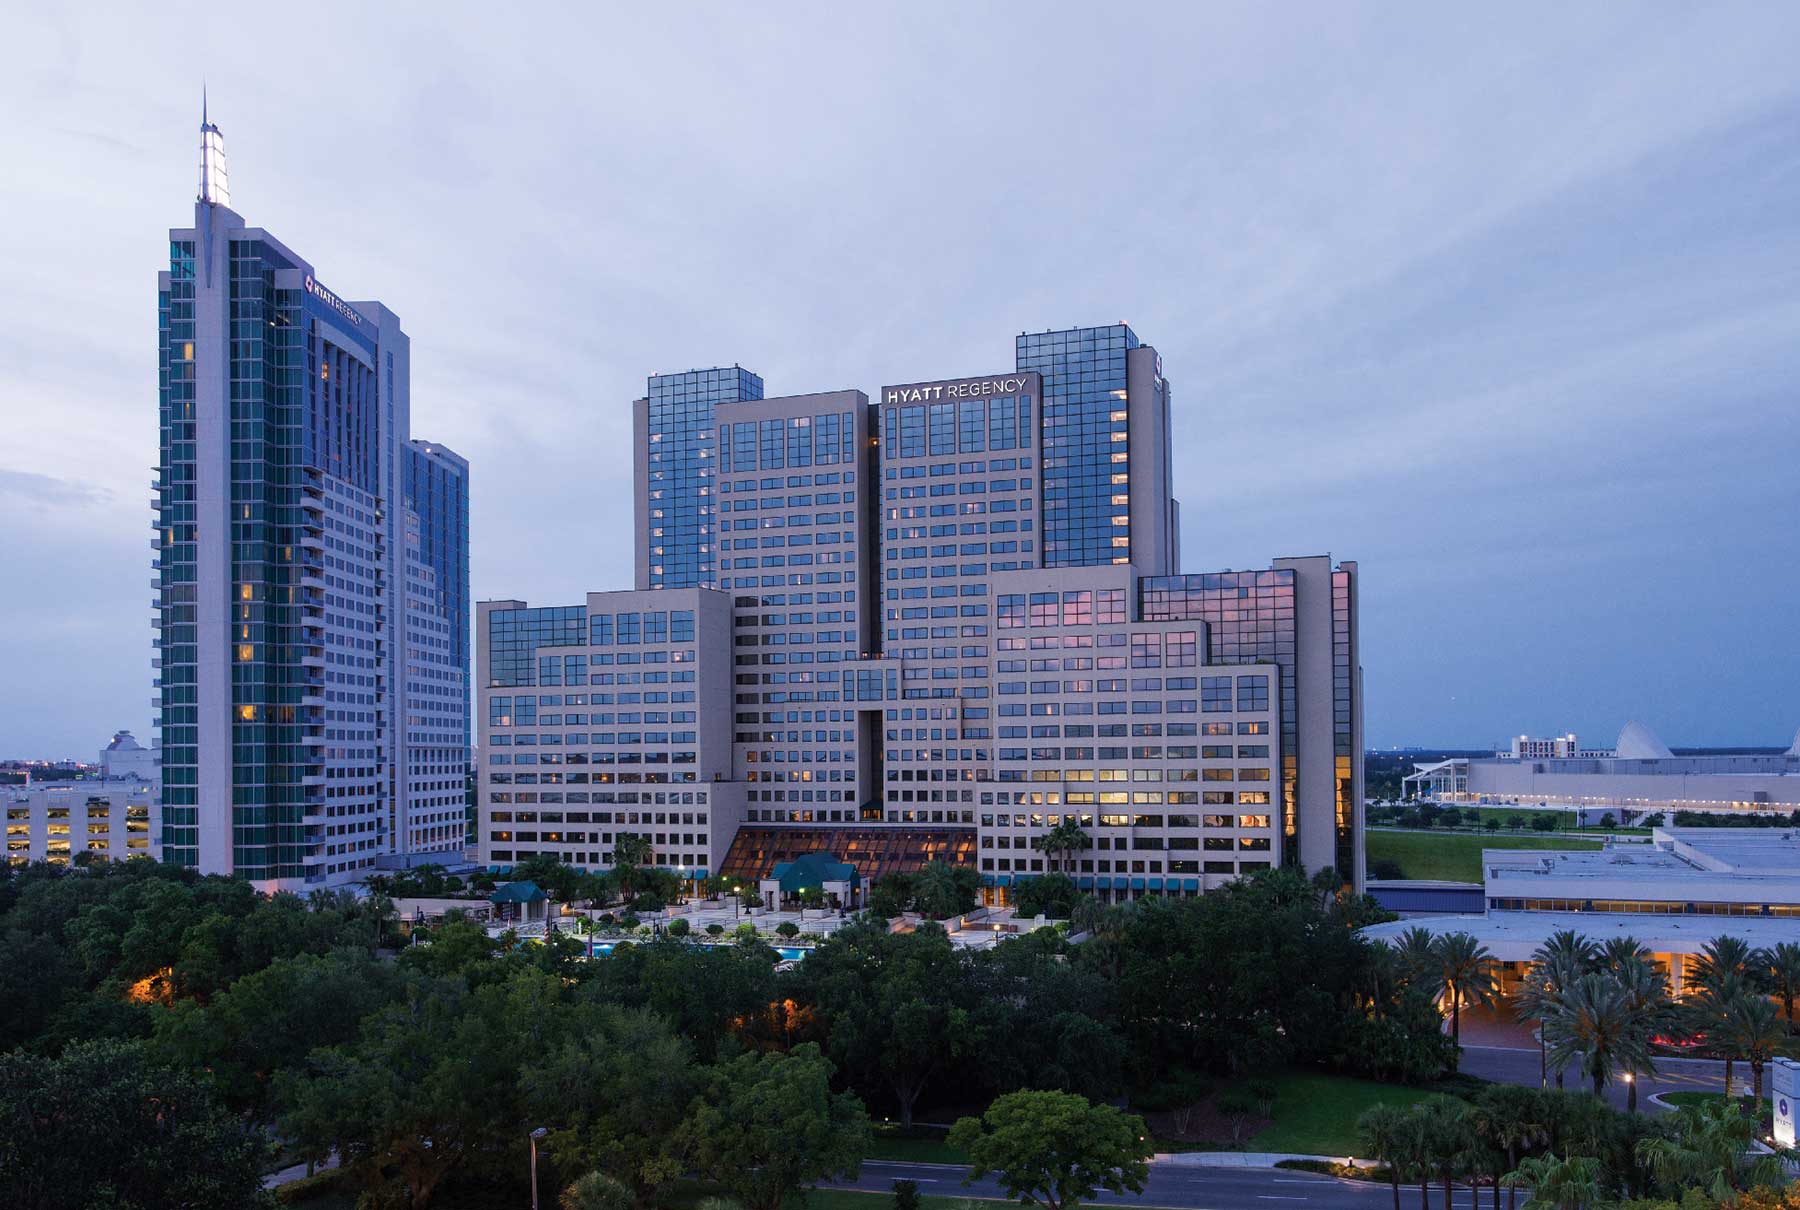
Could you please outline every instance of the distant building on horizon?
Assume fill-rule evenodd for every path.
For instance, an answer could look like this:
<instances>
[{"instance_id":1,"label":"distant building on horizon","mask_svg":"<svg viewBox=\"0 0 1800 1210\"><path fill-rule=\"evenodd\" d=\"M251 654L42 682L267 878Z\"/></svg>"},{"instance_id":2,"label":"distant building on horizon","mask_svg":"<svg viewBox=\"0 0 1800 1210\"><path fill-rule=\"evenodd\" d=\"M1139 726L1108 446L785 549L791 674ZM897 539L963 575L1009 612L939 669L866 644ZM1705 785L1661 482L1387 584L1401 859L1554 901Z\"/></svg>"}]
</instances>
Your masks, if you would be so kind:
<instances>
[{"instance_id":1,"label":"distant building on horizon","mask_svg":"<svg viewBox=\"0 0 1800 1210\"><path fill-rule=\"evenodd\" d=\"M163 860L207 872L241 876L265 888L302 890L361 878L377 866L460 852L463 844L468 692L468 464L452 451L410 436L410 344L397 316L380 302L350 302L323 285L310 262L230 209L222 135L203 114L200 181L193 226L169 231L169 268L159 274L160 468L156 486L156 706L160 715Z\"/></svg>"},{"instance_id":2,"label":"distant building on horizon","mask_svg":"<svg viewBox=\"0 0 1800 1210\"><path fill-rule=\"evenodd\" d=\"M16 866L44 860L53 864L71 864L83 853L110 860L158 856L160 845L160 782L157 771L157 751L140 746L129 731L119 731L101 752L98 766L81 779L58 779L0 786L0 801L6 812L7 862Z\"/></svg>"},{"instance_id":3,"label":"distant building on horizon","mask_svg":"<svg viewBox=\"0 0 1800 1210\"><path fill-rule=\"evenodd\" d=\"M1676 755L1649 727L1634 719L1626 724L1612 750L1580 750L1572 733L1565 737L1573 753L1537 751L1537 747L1553 741L1524 741L1533 755L1520 754L1521 742L1515 739L1513 751L1489 757L1460 757L1420 764L1402 781L1407 796L1420 795L1446 804L1539 806L1582 810L1590 816L1611 813L1620 824L1650 813L1681 811L1792 811L1800 808L1800 732L1785 753L1711 753L1704 755Z\"/></svg>"}]
</instances>

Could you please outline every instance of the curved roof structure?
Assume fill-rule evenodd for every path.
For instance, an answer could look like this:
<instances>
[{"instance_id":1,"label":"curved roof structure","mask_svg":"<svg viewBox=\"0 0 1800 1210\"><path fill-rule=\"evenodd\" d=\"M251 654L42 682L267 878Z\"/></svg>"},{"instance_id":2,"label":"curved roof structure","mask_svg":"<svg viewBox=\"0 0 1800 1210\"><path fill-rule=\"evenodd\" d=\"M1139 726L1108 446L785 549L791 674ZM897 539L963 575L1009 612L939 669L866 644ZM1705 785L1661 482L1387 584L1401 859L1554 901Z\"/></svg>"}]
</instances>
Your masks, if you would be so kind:
<instances>
[{"instance_id":1,"label":"curved roof structure","mask_svg":"<svg viewBox=\"0 0 1800 1210\"><path fill-rule=\"evenodd\" d=\"M1615 746L1615 757L1623 759L1667 759L1673 757L1673 753L1653 731L1635 719L1628 722L1622 730Z\"/></svg>"},{"instance_id":2,"label":"curved roof structure","mask_svg":"<svg viewBox=\"0 0 1800 1210\"><path fill-rule=\"evenodd\" d=\"M106 751L140 751L144 750L128 729L116 732L112 740L107 746ZM1799 736L1796 741L1800 741Z\"/></svg>"},{"instance_id":3,"label":"curved roof structure","mask_svg":"<svg viewBox=\"0 0 1800 1210\"><path fill-rule=\"evenodd\" d=\"M1794 741L1788 750L1787 754L1791 756L1800 757L1800 729L1797 729Z\"/></svg>"}]
</instances>

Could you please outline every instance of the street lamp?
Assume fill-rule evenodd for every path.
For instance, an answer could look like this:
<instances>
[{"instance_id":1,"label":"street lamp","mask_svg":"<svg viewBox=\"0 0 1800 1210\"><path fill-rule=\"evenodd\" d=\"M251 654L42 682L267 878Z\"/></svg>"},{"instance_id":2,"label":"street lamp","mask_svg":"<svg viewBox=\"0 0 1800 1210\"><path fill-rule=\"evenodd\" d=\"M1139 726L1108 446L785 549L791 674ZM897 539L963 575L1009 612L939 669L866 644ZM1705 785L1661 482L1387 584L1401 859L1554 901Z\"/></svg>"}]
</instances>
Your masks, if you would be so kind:
<instances>
[{"instance_id":1,"label":"street lamp","mask_svg":"<svg viewBox=\"0 0 1800 1210\"><path fill-rule=\"evenodd\" d=\"M530 1150L531 1204L532 1210L539 1210L537 1170L537 1163L538 1143L547 1136L548 1132L547 1128L539 1127L530 1132Z\"/></svg>"}]
</instances>

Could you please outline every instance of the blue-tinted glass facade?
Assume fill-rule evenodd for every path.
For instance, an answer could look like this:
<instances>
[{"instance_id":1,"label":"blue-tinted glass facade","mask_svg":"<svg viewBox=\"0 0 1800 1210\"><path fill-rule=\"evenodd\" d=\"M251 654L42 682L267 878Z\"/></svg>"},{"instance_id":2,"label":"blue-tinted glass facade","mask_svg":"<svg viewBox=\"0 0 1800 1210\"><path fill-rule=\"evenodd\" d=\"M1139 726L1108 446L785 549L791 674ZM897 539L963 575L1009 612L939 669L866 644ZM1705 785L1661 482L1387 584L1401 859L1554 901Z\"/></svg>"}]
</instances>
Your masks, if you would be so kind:
<instances>
[{"instance_id":1,"label":"blue-tinted glass facade","mask_svg":"<svg viewBox=\"0 0 1800 1210\"><path fill-rule=\"evenodd\" d=\"M714 408L718 405L764 398L761 377L738 366L652 376L648 381L647 451L649 550L648 588L711 586L715 581L713 522L713 476L716 465Z\"/></svg>"},{"instance_id":2,"label":"blue-tinted glass facade","mask_svg":"<svg viewBox=\"0 0 1800 1210\"><path fill-rule=\"evenodd\" d=\"M535 686L538 682L537 647L584 646L590 641L586 606L494 610L489 616L489 658L487 672L489 686Z\"/></svg>"},{"instance_id":3,"label":"blue-tinted glass facade","mask_svg":"<svg viewBox=\"0 0 1800 1210\"><path fill-rule=\"evenodd\" d=\"M1282 788L1280 803L1285 863L1299 863L1298 828L1298 698L1295 669L1297 642L1295 607L1295 573L1288 569L1142 578L1139 582L1140 614L1143 621L1203 621L1208 623L1209 647L1206 663L1219 665L1273 663L1279 666Z\"/></svg>"},{"instance_id":4,"label":"blue-tinted glass facade","mask_svg":"<svg viewBox=\"0 0 1800 1210\"><path fill-rule=\"evenodd\" d=\"M198 863L198 686L196 459L197 433L194 348L196 255L194 241L172 241L169 280L159 293L160 461L157 520L159 600L158 651L162 664L158 681L162 738L163 856L169 863L191 867Z\"/></svg>"},{"instance_id":5,"label":"blue-tinted glass facade","mask_svg":"<svg viewBox=\"0 0 1800 1210\"><path fill-rule=\"evenodd\" d=\"M469 684L470 669L469 485L467 464L431 456L427 449L415 444L406 447L403 465L405 500L419 522L419 560L435 571L435 611L448 627L450 664L462 673L462 683ZM464 745L468 743L468 715L463 711Z\"/></svg>"},{"instance_id":6,"label":"blue-tinted glass facade","mask_svg":"<svg viewBox=\"0 0 1800 1210\"><path fill-rule=\"evenodd\" d=\"M1131 561L1129 496L1131 489L1126 353L1141 343L1127 325L1118 325L1021 335L1016 338L1016 368L1042 375L1043 564L1048 567L1078 566Z\"/></svg>"}]
</instances>

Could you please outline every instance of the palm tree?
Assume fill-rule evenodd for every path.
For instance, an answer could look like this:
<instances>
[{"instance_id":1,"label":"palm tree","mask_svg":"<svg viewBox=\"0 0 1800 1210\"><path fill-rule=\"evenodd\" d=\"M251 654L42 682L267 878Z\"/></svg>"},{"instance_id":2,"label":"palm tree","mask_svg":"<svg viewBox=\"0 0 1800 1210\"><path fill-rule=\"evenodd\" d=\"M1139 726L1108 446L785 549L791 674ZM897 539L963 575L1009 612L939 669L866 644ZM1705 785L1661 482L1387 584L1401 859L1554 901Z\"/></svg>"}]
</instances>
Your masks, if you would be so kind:
<instances>
[{"instance_id":1,"label":"palm tree","mask_svg":"<svg viewBox=\"0 0 1800 1210\"><path fill-rule=\"evenodd\" d=\"M1091 847L1091 839L1081 827L1076 816L1067 816L1046 832L1032 838L1032 846L1045 853L1050 862L1050 868L1054 871L1061 865L1065 870L1074 855ZM1057 859L1059 854L1062 859L1060 864Z\"/></svg>"},{"instance_id":2,"label":"palm tree","mask_svg":"<svg viewBox=\"0 0 1800 1210\"><path fill-rule=\"evenodd\" d=\"M1469 1104L1454 1097L1436 1093L1412 1107L1422 1134L1423 1149L1429 1158L1429 1166L1442 1184L1444 1210L1452 1210L1453 1182L1468 1171L1472 1137Z\"/></svg>"},{"instance_id":3,"label":"palm tree","mask_svg":"<svg viewBox=\"0 0 1800 1210\"><path fill-rule=\"evenodd\" d=\"M1392 945L1409 982L1434 979L1441 966L1438 960L1435 934L1430 930L1421 926L1413 926L1405 931ZM1442 987L1434 982L1431 987Z\"/></svg>"},{"instance_id":4,"label":"palm tree","mask_svg":"<svg viewBox=\"0 0 1800 1210\"><path fill-rule=\"evenodd\" d=\"M1594 1157L1571 1157L1563 1160L1552 1154L1525 1160L1505 1178L1512 1185L1527 1184L1533 1191L1521 1210L1590 1210L1601 1201L1600 1162Z\"/></svg>"},{"instance_id":5,"label":"palm tree","mask_svg":"<svg viewBox=\"0 0 1800 1210\"><path fill-rule=\"evenodd\" d=\"M1410 1137L1408 1115L1388 1104L1376 1104L1363 1112L1357 1120L1356 1126L1361 1146L1367 1157L1388 1165L1393 1196L1394 1210L1401 1210L1400 1187L1402 1168L1410 1165Z\"/></svg>"},{"instance_id":6,"label":"palm tree","mask_svg":"<svg viewBox=\"0 0 1800 1210\"><path fill-rule=\"evenodd\" d=\"M1536 1021L1540 1050L1540 1088L1548 1087L1546 1023L1559 1009L1561 995L1569 985L1587 972L1586 958L1547 943L1534 953L1530 970L1513 997L1515 1016L1522 1021ZM1558 1088L1563 1087L1563 1071L1559 1068L1556 1079ZM1589 952L1584 946L1582 954ZM1573 938L1572 933L1562 934Z\"/></svg>"},{"instance_id":7,"label":"palm tree","mask_svg":"<svg viewBox=\"0 0 1800 1210\"><path fill-rule=\"evenodd\" d=\"M1734 1003L1749 994L1741 978L1726 972L1697 984L1697 991L1683 1003L1683 1015L1689 1030L1706 1036L1709 1050L1722 1057L1725 1063L1725 1086L1729 1095L1738 1050L1726 1039Z\"/></svg>"},{"instance_id":8,"label":"palm tree","mask_svg":"<svg viewBox=\"0 0 1800 1210\"><path fill-rule=\"evenodd\" d=\"M1785 942L1763 951L1762 966L1769 988L1781 1001L1788 1031L1792 1032L1795 1025L1795 1000L1800 997L1800 943Z\"/></svg>"},{"instance_id":9,"label":"palm tree","mask_svg":"<svg viewBox=\"0 0 1800 1210\"><path fill-rule=\"evenodd\" d=\"M1615 1066L1634 1071L1649 1068L1648 1032L1639 1028L1629 991L1614 977L1589 973L1574 981L1559 998L1558 1011L1545 1022L1549 1060L1561 1066L1575 1061L1591 1080L1593 1094L1600 1096Z\"/></svg>"},{"instance_id":10,"label":"palm tree","mask_svg":"<svg viewBox=\"0 0 1800 1210\"><path fill-rule=\"evenodd\" d=\"M1601 946L1597 959L1597 965L1609 970L1616 970L1630 962L1651 962L1653 953L1634 938L1626 936L1608 938Z\"/></svg>"},{"instance_id":11,"label":"palm tree","mask_svg":"<svg viewBox=\"0 0 1800 1210\"><path fill-rule=\"evenodd\" d=\"M1432 949L1438 963L1437 979L1450 1006L1453 1040L1460 1055L1460 1009L1465 1004L1487 1006L1495 1002L1498 992L1493 966L1494 956L1477 938L1465 931L1440 936Z\"/></svg>"},{"instance_id":12,"label":"palm tree","mask_svg":"<svg viewBox=\"0 0 1800 1210\"><path fill-rule=\"evenodd\" d=\"M1727 1049L1727 1095L1730 1095L1730 1065L1734 1057L1741 1056L1749 1062L1753 1073L1753 1094L1759 1113L1763 1095L1763 1073L1766 1065L1774 1056L1777 1048L1785 1038L1787 1031L1778 1010L1773 1002L1756 993L1741 992L1725 1004L1719 1025L1718 1042Z\"/></svg>"},{"instance_id":13,"label":"palm tree","mask_svg":"<svg viewBox=\"0 0 1800 1210\"><path fill-rule=\"evenodd\" d=\"M1663 973L1644 956L1645 951L1622 955L1611 975L1625 994L1626 1004L1641 1045L1631 1048L1626 1069L1628 1074L1627 1108L1631 1113L1637 1109L1637 1076L1657 1074L1651 1062L1650 1039L1658 1035L1673 1018L1674 1012Z\"/></svg>"},{"instance_id":14,"label":"palm tree","mask_svg":"<svg viewBox=\"0 0 1800 1210\"><path fill-rule=\"evenodd\" d=\"M1498 1084L1484 1089L1475 1101L1471 1124L1476 1135L1505 1160L1505 1171L1496 1175L1494 1191L1495 1210L1498 1210L1499 1189L1505 1172L1518 1168L1520 1154L1548 1141L1548 1124L1543 1121L1541 1092L1521 1086ZM1509 1195L1509 1205L1516 1205L1516 1186Z\"/></svg>"},{"instance_id":15,"label":"palm tree","mask_svg":"<svg viewBox=\"0 0 1800 1210\"><path fill-rule=\"evenodd\" d=\"M1749 1155L1759 1125L1758 1120L1741 1115L1735 1105L1727 1101L1682 1106L1666 1119L1674 1128L1664 1136L1640 1140L1636 1149L1638 1161L1647 1164L1663 1191L1679 1198L1686 1188L1701 1187L1715 1202L1726 1203L1736 1193L1764 1184L1776 1189L1786 1182L1784 1157L1775 1154Z\"/></svg>"},{"instance_id":16,"label":"palm tree","mask_svg":"<svg viewBox=\"0 0 1800 1210\"><path fill-rule=\"evenodd\" d=\"M1600 951L1595 942L1583 934L1571 929L1563 929L1552 933L1534 952L1530 960L1534 964L1549 962L1562 962L1583 973L1592 968L1599 960Z\"/></svg>"},{"instance_id":17,"label":"palm tree","mask_svg":"<svg viewBox=\"0 0 1800 1210\"><path fill-rule=\"evenodd\" d=\"M1736 977L1747 985L1754 982L1757 972L1756 952L1743 939L1729 935L1719 935L1704 945L1695 962L1694 979L1703 986L1719 986L1728 977Z\"/></svg>"}]
</instances>

